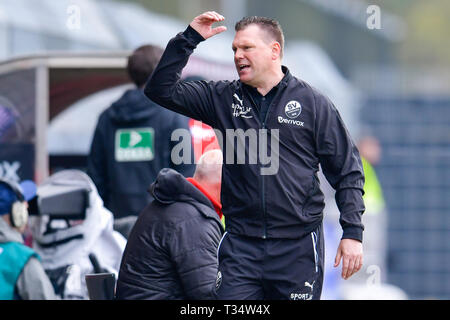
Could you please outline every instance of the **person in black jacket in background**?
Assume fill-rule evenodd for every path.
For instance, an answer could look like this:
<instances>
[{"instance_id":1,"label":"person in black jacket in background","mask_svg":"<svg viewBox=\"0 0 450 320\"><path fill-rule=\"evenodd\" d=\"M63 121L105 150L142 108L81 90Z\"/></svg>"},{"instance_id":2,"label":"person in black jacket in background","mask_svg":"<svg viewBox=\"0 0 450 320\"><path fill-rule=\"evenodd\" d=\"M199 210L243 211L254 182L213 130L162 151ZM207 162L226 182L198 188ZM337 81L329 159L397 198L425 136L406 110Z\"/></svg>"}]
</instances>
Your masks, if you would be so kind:
<instances>
[{"instance_id":1,"label":"person in black jacket in background","mask_svg":"<svg viewBox=\"0 0 450 320\"><path fill-rule=\"evenodd\" d=\"M188 118L163 108L147 99L143 92L143 86L160 59L162 49L148 44L135 50L128 59L127 72L137 88L125 91L122 97L103 112L99 117L88 158L88 165L87 172L94 182L106 208L113 212L115 219L135 216L153 199L145 190L154 180L161 169L167 167L172 168L186 176L191 176L195 169L194 163L175 165L171 159L171 151L176 142L171 141L171 135L174 130L180 128L188 130Z\"/></svg>"},{"instance_id":2,"label":"person in black jacket in background","mask_svg":"<svg viewBox=\"0 0 450 320\"><path fill-rule=\"evenodd\" d=\"M193 299L198 300L215 298L215 280L220 281L216 251L223 232L223 227L220 220L222 214L220 200L222 152L216 149L204 153L200 158L193 178L185 178L174 170L166 168L162 170L149 189L155 200L143 210L130 234L122 260L117 284L116 299L145 299L158 300Z\"/></svg>"}]
</instances>

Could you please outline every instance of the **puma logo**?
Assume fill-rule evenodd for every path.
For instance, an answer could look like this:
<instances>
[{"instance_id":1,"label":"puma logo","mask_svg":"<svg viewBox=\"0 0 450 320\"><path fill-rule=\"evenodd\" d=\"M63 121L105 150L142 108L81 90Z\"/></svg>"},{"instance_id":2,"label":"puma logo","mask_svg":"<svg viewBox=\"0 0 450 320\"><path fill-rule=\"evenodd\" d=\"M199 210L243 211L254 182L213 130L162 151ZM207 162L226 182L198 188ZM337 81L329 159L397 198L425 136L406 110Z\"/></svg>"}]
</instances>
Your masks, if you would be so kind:
<instances>
[{"instance_id":1,"label":"puma logo","mask_svg":"<svg viewBox=\"0 0 450 320\"><path fill-rule=\"evenodd\" d=\"M313 281L311 285L309 282L305 281L304 284L305 287L309 287L311 289L311 293L302 293L304 292L298 293L291 293L290 295L290 299L293 300L312 300L313 298L313 287L315 283L315 281Z\"/></svg>"},{"instance_id":2,"label":"puma logo","mask_svg":"<svg viewBox=\"0 0 450 320\"><path fill-rule=\"evenodd\" d=\"M232 96L239 102L237 103L232 103L231 107L233 108L233 116L235 117L250 118L254 117L252 115L248 115L249 112L251 112L251 108L248 108L243 105L243 99L242 101L236 93Z\"/></svg>"},{"instance_id":3,"label":"puma logo","mask_svg":"<svg viewBox=\"0 0 450 320\"><path fill-rule=\"evenodd\" d=\"M307 287L310 287L312 292L313 288L315 282L314 280L312 284L310 284L310 283L305 281L304 285Z\"/></svg>"},{"instance_id":4,"label":"puma logo","mask_svg":"<svg viewBox=\"0 0 450 320\"><path fill-rule=\"evenodd\" d=\"M242 101L236 93L233 95L236 99L237 99L241 106L243 105L243 99Z\"/></svg>"}]
</instances>

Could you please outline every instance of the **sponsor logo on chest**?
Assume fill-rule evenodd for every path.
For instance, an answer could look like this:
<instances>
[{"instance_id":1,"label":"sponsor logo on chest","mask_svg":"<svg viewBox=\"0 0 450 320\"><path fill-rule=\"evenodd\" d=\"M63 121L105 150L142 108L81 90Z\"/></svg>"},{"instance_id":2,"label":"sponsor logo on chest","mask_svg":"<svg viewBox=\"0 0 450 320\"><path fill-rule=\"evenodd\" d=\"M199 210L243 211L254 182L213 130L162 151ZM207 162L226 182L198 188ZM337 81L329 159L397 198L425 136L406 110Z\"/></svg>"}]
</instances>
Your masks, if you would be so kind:
<instances>
[{"instance_id":1,"label":"sponsor logo on chest","mask_svg":"<svg viewBox=\"0 0 450 320\"><path fill-rule=\"evenodd\" d=\"M283 124L295 125L296 126L303 127L305 122L301 121L297 120L297 119L300 115L302 111L302 108L301 103L295 100L290 100L285 106L284 111L284 115L287 117L281 116L279 115L277 119L278 119L278 123Z\"/></svg>"}]
</instances>

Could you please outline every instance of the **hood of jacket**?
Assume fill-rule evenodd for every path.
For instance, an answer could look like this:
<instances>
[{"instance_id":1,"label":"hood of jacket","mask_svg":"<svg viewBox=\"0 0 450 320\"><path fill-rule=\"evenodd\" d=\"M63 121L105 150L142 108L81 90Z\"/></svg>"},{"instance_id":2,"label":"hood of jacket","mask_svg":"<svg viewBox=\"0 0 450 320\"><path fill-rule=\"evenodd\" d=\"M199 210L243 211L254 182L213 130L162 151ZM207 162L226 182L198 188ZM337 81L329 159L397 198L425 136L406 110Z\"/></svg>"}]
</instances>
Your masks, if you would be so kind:
<instances>
[{"instance_id":1,"label":"hood of jacket","mask_svg":"<svg viewBox=\"0 0 450 320\"><path fill-rule=\"evenodd\" d=\"M177 202L187 202L197 207L202 214L209 217L213 217L219 219L219 217L215 212L213 204L205 195L182 175L173 169L163 168L159 173L156 179L150 187L149 191L155 200L163 204L169 204ZM201 205L205 205L212 209L207 211L201 209Z\"/></svg>"},{"instance_id":2,"label":"hood of jacket","mask_svg":"<svg viewBox=\"0 0 450 320\"><path fill-rule=\"evenodd\" d=\"M119 123L124 123L135 122L142 119L146 119L156 112L163 110L161 107L153 102L145 96L142 90L138 89L129 89L124 93L120 99L113 103L107 111L114 122Z\"/></svg>"}]
</instances>

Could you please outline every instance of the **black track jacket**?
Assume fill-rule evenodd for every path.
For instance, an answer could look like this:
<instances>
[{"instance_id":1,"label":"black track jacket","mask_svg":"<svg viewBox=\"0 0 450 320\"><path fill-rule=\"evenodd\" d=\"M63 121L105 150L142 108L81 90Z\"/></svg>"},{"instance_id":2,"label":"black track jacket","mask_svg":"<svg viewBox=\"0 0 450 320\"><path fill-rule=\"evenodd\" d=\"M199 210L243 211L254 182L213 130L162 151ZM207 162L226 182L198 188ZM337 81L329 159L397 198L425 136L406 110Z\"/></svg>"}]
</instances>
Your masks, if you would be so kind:
<instances>
[{"instance_id":1,"label":"black track jacket","mask_svg":"<svg viewBox=\"0 0 450 320\"><path fill-rule=\"evenodd\" d=\"M341 214L340 223L343 229L343 238L362 240L363 227L361 217L364 210L363 196L364 175L359 154L338 112L330 100L306 83L292 76L287 68L283 66L284 76L263 121L259 118L259 110L240 81L220 81L216 82L198 81L186 83L180 81L180 75L194 49L204 38L189 26L186 30L170 40L158 65L148 82L144 91L147 97L164 107L201 121L215 128L224 156L221 199L227 231L238 234L263 238L299 238L315 229L323 221L324 195L320 189L317 174L320 164L327 179L336 191L336 201ZM258 141L252 147L251 139ZM238 164L239 157L244 164ZM267 161L271 155L272 163Z\"/></svg>"}]
</instances>

